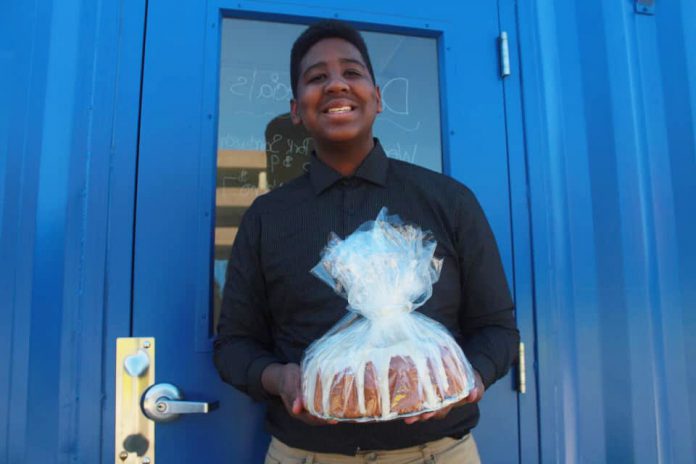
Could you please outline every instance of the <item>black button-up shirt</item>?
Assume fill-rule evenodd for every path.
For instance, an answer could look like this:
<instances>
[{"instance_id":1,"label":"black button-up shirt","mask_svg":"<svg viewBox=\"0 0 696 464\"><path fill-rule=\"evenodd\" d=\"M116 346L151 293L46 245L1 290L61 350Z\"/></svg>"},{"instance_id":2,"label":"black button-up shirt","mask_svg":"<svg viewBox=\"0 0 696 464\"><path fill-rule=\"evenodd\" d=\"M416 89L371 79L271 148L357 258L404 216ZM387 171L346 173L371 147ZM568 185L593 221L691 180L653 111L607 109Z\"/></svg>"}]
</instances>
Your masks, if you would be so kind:
<instances>
[{"instance_id":1,"label":"black button-up shirt","mask_svg":"<svg viewBox=\"0 0 696 464\"><path fill-rule=\"evenodd\" d=\"M309 426L291 417L278 397L270 397L261 386L261 373L271 362L299 363L307 346L321 336L346 314L347 302L309 271L317 263L331 231L344 238L366 221L374 219L383 205L406 221L432 232L437 241L436 256L444 260L440 278L433 288L433 295L418 311L444 324L462 347L471 364L480 374L486 387L505 374L516 356L519 337L515 324L513 306L494 237L479 204L470 190L451 178L404 162L387 158L377 140L375 146L352 177L345 178L314 156L308 173L256 199L243 217L230 257L215 350L216 366L224 380L254 398L268 402L267 425L269 432L287 445L317 452L353 454L358 450L394 449L412 446L447 436L462 436L477 424L479 414L477 405L467 405L453 409L446 418L407 425L401 420L379 423Z\"/></svg>"}]
</instances>

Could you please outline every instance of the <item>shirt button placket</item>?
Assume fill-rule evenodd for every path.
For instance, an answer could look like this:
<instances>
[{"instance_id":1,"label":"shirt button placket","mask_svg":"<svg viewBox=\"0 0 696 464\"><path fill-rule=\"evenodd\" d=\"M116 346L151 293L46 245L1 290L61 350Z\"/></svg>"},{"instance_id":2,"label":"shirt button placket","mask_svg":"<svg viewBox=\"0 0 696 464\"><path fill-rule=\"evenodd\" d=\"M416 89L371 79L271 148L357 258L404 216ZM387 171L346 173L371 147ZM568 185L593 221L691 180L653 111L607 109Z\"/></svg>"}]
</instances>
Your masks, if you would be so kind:
<instances>
[{"instance_id":1,"label":"shirt button placket","mask_svg":"<svg viewBox=\"0 0 696 464\"><path fill-rule=\"evenodd\" d=\"M343 211L344 217L344 223L348 229L352 228L352 217L355 213L354 198L355 197L354 180L352 179L345 179L344 182ZM352 232L352 230L348 230L346 233Z\"/></svg>"}]
</instances>

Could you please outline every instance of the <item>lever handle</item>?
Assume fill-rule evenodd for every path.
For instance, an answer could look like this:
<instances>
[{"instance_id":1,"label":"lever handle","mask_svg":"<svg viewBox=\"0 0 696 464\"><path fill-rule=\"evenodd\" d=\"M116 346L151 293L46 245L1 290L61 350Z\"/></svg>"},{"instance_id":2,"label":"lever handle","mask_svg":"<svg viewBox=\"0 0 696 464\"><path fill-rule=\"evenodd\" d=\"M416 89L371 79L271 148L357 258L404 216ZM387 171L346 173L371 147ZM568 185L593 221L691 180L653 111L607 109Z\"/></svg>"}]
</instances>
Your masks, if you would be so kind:
<instances>
[{"instance_id":1,"label":"lever handle","mask_svg":"<svg viewBox=\"0 0 696 464\"><path fill-rule=\"evenodd\" d=\"M169 422L175 420L182 414L203 413L207 413L217 408L219 404L217 401L209 402L184 401L180 390L174 385L165 383L151 385L143 394L141 400L141 408L145 416L156 422Z\"/></svg>"},{"instance_id":2,"label":"lever handle","mask_svg":"<svg viewBox=\"0 0 696 464\"><path fill-rule=\"evenodd\" d=\"M173 400L160 400L154 405L159 412L167 412L171 414L182 414L203 413L207 413L214 409L217 402L210 403L206 402L202 402Z\"/></svg>"}]
</instances>

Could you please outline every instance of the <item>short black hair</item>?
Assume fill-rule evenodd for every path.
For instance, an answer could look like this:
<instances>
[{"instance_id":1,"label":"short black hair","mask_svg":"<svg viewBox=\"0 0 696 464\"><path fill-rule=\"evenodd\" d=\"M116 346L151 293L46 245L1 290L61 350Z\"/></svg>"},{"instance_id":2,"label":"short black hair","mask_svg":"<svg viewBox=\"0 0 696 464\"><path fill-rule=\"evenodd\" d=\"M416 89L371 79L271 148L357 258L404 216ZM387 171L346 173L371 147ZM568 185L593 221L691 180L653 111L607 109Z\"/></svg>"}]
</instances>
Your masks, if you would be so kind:
<instances>
[{"instance_id":1,"label":"short black hair","mask_svg":"<svg viewBox=\"0 0 696 464\"><path fill-rule=\"evenodd\" d=\"M300 68L300 64L302 60L311 47L321 40L329 38L339 38L345 40L350 43L358 49L374 83L376 82L371 62L369 56L366 44L359 31L347 23L336 20L323 20L309 26L296 40L293 45L291 53L290 66L290 74L293 96L296 97Z\"/></svg>"}]
</instances>

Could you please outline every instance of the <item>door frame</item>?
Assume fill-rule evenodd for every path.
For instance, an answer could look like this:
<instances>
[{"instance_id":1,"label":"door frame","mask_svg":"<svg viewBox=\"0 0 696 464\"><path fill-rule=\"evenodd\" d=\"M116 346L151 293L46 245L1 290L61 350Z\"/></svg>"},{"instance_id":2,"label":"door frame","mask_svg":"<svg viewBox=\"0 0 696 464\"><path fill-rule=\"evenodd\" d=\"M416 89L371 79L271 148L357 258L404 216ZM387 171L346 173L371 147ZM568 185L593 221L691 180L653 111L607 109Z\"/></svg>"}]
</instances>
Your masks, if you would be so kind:
<instances>
[{"instance_id":1,"label":"door frame","mask_svg":"<svg viewBox=\"0 0 696 464\"><path fill-rule=\"evenodd\" d=\"M115 58L111 68L114 78L113 95L104 96L114 99L110 138L110 170L105 195L107 199L102 206L106 208L105 228L96 232L106 236L105 259L103 270L103 330L101 364L101 415L93 422L93 428L101 430L101 445L94 443L82 443L83 437L75 437L79 448L97 446L101 451L101 463L113 462L114 451L113 447L115 408L116 338L121 337L130 337L132 332L132 287L136 191L141 99L147 11L147 0L120 2L120 15L113 18L113 26L120 29L116 52L105 50L104 55ZM107 48L113 44L106 43Z\"/></svg>"},{"instance_id":2,"label":"door frame","mask_svg":"<svg viewBox=\"0 0 696 464\"><path fill-rule=\"evenodd\" d=\"M114 112L112 139L116 142L108 185L108 201L106 250L104 311L105 315L102 358L103 400L100 428L107 445L102 448L102 461L111 462L113 451L115 380L115 341L117 337L131 336L133 262L140 111L147 21L147 0L141 0L123 5L118 61L113 65L119 102ZM500 28L508 31L512 74L504 83L505 106L508 135L508 163L510 194L511 233L513 252L513 279L511 283L518 311L518 323L527 347L527 394L518 398L520 462L538 462L540 435L536 378L536 350L531 237L530 228L530 207L528 199L526 141L523 117L526 113L522 99L520 49L529 46L530 38L518 36L517 12L514 0L498 0ZM233 16L257 19L303 19L290 4L254 4L254 11L236 10ZM406 32L417 30L421 36L426 29L432 30L435 37L443 28L430 21L417 21L411 18L403 21L404 27L379 27L380 31ZM375 14L351 14L351 20L364 21L368 29L374 29ZM451 174L447 136L443 136L443 173ZM443 98L441 109L443 135L449 133L446 104ZM342 17L344 12L327 9L316 11L326 17ZM442 88L446 76L444 58L439 63L439 72ZM443 40L438 40L439 48L444 47ZM446 57L444 50L440 50L440 57ZM206 76L206 81L217 77ZM316 18L304 17L308 21Z\"/></svg>"},{"instance_id":3,"label":"door frame","mask_svg":"<svg viewBox=\"0 0 696 464\"><path fill-rule=\"evenodd\" d=\"M539 414L539 400L537 359L537 311L535 298L534 251L532 242L530 190L528 174L527 134L526 108L524 99L522 51L529 47L528 37L522 35L522 31L519 8L526 8L515 0L498 0L499 10L500 30L508 31L509 51L511 75L503 80L508 140L508 156L511 226L513 253L513 282L511 282L516 309L516 316L521 339L525 346L526 393L519 395L518 401L520 424L519 430L520 458L521 463L532 463L541 462L540 447L541 416Z\"/></svg>"}]
</instances>

